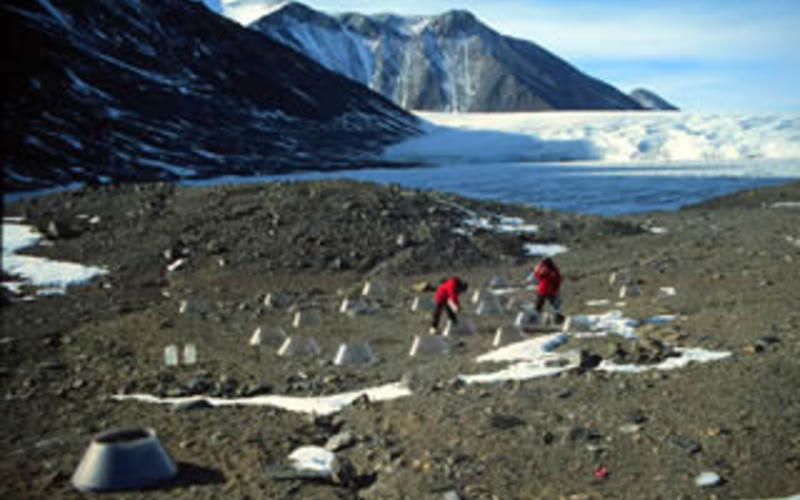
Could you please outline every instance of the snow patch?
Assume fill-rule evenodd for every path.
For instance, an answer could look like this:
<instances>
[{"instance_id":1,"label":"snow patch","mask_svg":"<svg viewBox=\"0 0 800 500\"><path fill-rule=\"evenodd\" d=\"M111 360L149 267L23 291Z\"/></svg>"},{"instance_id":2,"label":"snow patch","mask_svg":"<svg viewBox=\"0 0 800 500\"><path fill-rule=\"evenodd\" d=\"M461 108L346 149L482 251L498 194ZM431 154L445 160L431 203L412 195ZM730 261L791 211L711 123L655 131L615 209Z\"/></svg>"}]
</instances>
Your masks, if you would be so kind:
<instances>
[{"instance_id":1,"label":"snow patch","mask_svg":"<svg viewBox=\"0 0 800 500\"><path fill-rule=\"evenodd\" d=\"M295 412L322 415L329 415L340 411L360 397L365 396L371 401L385 401L412 395L411 389L398 382L380 386L328 396L310 397L297 397L274 395L227 399L199 396L176 398L162 398L145 394L113 395L112 399L118 401L132 400L151 403L168 404L176 404L194 401L204 401L213 407L230 406L267 406L276 407Z\"/></svg>"},{"instance_id":2,"label":"snow patch","mask_svg":"<svg viewBox=\"0 0 800 500\"><path fill-rule=\"evenodd\" d=\"M341 466L335 454L323 448L315 446L304 446L294 450L288 457L292 463L292 467L297 471L303 473L309 473L315 476L327 478L334 477L339 473Z\"/></svg>"},{"instance_id":3,"label":"snow patch","mask_svg":"<svg viewBox=\"0 0 800 500\"><path fill-rule=\"evenodd\" d=\"M18 251L35 245L40 242L42 235L31 226L13 223L9 223L4 220L2 227L2 271L10 275L22 277L22 282L4 282L3 286L15 293L19 292L21 286L26 285L51 288L43 294L53 294L53 289L57 289L59 294L71 285L86 283L97 276L107 274L107 269L66 262L60 262L40 257L17 255Z\"/></svg>"},{"instance_id":4,"label":"snow patch","mask_svg":"<svg viewBox=\"0 0 800 500\"><path fill-rule=\"evenodd\" d=\"M190 177L196 175L196 171L194 170L158 160L143 158L139 158L139 163L146 166L155 167L169 172L179 177Z\"/></svg>"},{"instance_id":5,"label":"snow patch","mask_svg":"<svg viewBox=\"0 0 800 500\"><path fill-rule=\"evenodd\" d=\"M106 93L80 79L73 71L66 69L65 72L72 83L72 85L77 91L86 95L94 95L106 100L112 100L112 97Z\"/></svg>"},{"instance_id":6,"label":"snow patch","mask_svg":"<svg viewBox=\"0 0 800 500\"><path fill-rule=\"evenodd\" d=\"M537 359L546 353L550 352L567 341L569 337L563 333L557 333L539 337L505 346L480 356L475 360L479 362L503 362L524 360L529 361Z\"/></svg>"},{"instance_id":7,"label":"snow patch","mask_svg":"<svg viewBox=\"0 0 800 500\"><path fill-rule=\"evenodd\" d=\"M568 248L565 246L557 244L547 244L527 243L523 245L524 254L528 256L537 256L552 257L567 252Z\"/></svg>"},{"instance_id":8,"label":"snow patch","mask_svg":"<svg viewBox=\"0 0 800 500\"><path fill-rule=\"evenodd\" d=\"M701 363L721 360L729 357L733 354L729 352L711 351L700 348L683 348L679 347L674 351L680 355L677 357L670 357L659 363L650 365L626 364L618 364L604 359L596 369L601 371L627 373L640 373L653 370L671 370L685 367L693 362Z\"/></svg>"},{"instance_id":9,"label":"snow patch","mask_svg":"<svg viewBox=\"0 0 800 500\"><path fill-rule=\"evenodd\" d=\"M674 321L677 317L669 315L655 316L639 321L623 317L620 311L616 310L600 315L570 316L571 324L565 324L565 332L576 326L582 331L574 333L557 333L515 343L489 352L475 359L479 362L517 362L505 369L491 373L484 373L473 375L459 375L458 378L466 383L492 383L510 380L526 380L532 378L555 375L578 367L580 362L580 355L576 350L559 353L552 352L572 338L595 338L616 334L631 339L639 338L634 331L634 326L641 324L659 324ZM679 347L674 349L678 356L668 358L660 363L651 365L617 364L604 359L596 370L629 373L639 373L651 370L668 370L682 368L694 362L698 363L716 361L732 356L730 352L710 351L700 348L689 348Z\"/></svg>"},{"instance_id":10,"label":"snow patch","mask_svg":"<svg viewBox=\"0 0 800 500\"><path fill-rule=\"evenodd\" d=\"M498 215L499 216L481 217L472 217L464 220L464 224L471 227L488 230L493 232L521 234L522 233L537 233L539 230L539 226L535 224L526 224L521 218Z\"/></svg>"},{"instance_id":11,"label":"snow patch","mask_svg":"<svg viewBox=\"0 0 800 500\"><path fill-rule=\"evenodd\" d=\"M66 16L63 14L47 0L37 0L37 3L42 7L54 18L63 26L68 30L70 30L71 26Z\"/></svg>"},{"instance_id":12,"label":"snow patch","mask_svg":"<svg viewBox=\"0 0 800 500\"><path fill-rule=\"evenodd\" d=\"M771 205L772 208L776 208L780 209L784 208L795 209L800 209L800 201L794 201L790 202L776 202Z\"/></svg>"}]
</instances>

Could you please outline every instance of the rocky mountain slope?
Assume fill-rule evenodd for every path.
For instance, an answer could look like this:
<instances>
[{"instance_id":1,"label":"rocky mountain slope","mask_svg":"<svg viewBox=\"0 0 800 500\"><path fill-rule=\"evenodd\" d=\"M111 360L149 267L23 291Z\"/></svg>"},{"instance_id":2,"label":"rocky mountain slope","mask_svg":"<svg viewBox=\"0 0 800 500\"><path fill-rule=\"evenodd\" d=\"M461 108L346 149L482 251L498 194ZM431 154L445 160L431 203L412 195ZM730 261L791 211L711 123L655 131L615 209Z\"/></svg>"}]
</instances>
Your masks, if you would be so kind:
<instances>
[{"instance_id":1,"label":"rocky mountain slope","mask_svg":"<svg viewBox=\"0 0 800 500\"><path fill-rule=\"evenodd\" d=\"M644 109L653 110L665 110L676 111L680 109L655 93L646 89L639 88L634 90L630 93L630 97L637 101Z\"/></svg>"},{"instance_id":2,"label":"rocky mountain slope","mask_svg":"<svg viewBox=\"0 0 800 500\"><path fill-rule=\"evenodd\" d=\"M534 43L501 35L484 24L468 11L451 11L439 16L402 17L391 15L364 16L356 13L330 16L295 2L284 2L249 26L307 55L329 68L366 85L407 109L442 111L498 111L600 109L641 109L639 104L610 85L584 74L566 62Z\"/></svg>"},{"instance_id":3,"label":"rocky mountain slope","mask_svg":"<svg viewBox=\"0 0 800 500\"><path fill-rule=\"evenodd\" d=\"M180 0L89 0L84 2L13 0L0 7L3 30L3 71L5 87L2 104L4 190L22 190L80 182L105 182L135 180L166 180L346 167L373 164L384 146L418 132L418 120L382 97L254 31L242 27L207 10L202 4Z\"/></svg>"}]
</instances>

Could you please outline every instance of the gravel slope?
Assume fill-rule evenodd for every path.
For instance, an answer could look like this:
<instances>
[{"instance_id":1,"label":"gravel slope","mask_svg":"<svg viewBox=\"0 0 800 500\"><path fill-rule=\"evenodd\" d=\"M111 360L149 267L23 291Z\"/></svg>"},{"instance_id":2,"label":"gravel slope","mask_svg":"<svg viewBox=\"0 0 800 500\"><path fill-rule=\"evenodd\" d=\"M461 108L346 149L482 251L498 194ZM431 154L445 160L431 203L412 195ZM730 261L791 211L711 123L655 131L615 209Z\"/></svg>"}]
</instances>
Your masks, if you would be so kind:
<instances>
[{"instance_id":1,"label":"gravel slope","mask_svg":"<svg viewBox=\"0 0 800 500\"><path fill-rule=\"evenodd\" d=\"M161 489L120 494L124 498L441 498L456 492L463 498L764 498L800 493L800 287L800 209L772 204L800 201L800 183L736 194L678 211L608 219L463 199L450 195L339 181L185 189L163 184L91 188L5 205L5 215L21 215L41 228L56 220L65 235L28 253L108 267L111 274L66 294L3 305L0 351L3 435L0 439L0 493L5 498L78 498L68 481L92 435L112 427L152 425L181 469L179 480ZM452 381L457 374L487 371L473 359L490 348L493 330L513 317L479 318L479 335L468 337L447 357L408 358L411 337L425 330L427 316L409 311L415 284L458 272L475 288L496 274L518 280L533 261L521 253L523 242L561 242L571 250L557 258L564 274L565 313L571 314L607 311L584 304L591 299L617 299L618 290L607 285L610 272L625 272L639 279L642 295L627 299L624 314L632 319L672 313L680 319L662 334L678 345L732 351L732 358L675 371L629 375L585 370L521 382L466 386ZM165 405L110 401L109 394L139 392L172 395L203 393L228 397L257 394L320 395L401 380L408 381L415 395L384 403L361 401L330 418L310 417L271 408L237 407L177 411ZM267 473L299 445L318 444L346 430L355 442L337 454L353 463L355 475L345 486L297 479L273 480ZM291 329L293 307L320 311L325 326L302 328L323 347L323 357L284 359L265 347L258 362L246 341L257 325ZM539 235L454 234L465 218L464 210L517 216L542 226ZM378 279L390 286L390 295L370 300L377 313L353 318L336 312L343 297L354 295L366 279ZM366 367L336 367L330 361L339 342L368 340L382 361ZM169 343L196 343L197 366L164 367L163 348ZM612 339L577 345L609 358L632 345ZM708 490L695 487L693 478L706 469L718 473L725 482ZM295 306L263 308L265 293L283 293ZM205 307L205 314L180 314L183 299ZM676 287L676 297L660 298L660 287ZM180 256L188 259L178 271L165 271ZM99 215L100 223L90 226L80 214ZM610 472L604 480L593 474L601 465ZM642 226L665 228L667 234L653 234Z\"/></svg>"}]
</instances>

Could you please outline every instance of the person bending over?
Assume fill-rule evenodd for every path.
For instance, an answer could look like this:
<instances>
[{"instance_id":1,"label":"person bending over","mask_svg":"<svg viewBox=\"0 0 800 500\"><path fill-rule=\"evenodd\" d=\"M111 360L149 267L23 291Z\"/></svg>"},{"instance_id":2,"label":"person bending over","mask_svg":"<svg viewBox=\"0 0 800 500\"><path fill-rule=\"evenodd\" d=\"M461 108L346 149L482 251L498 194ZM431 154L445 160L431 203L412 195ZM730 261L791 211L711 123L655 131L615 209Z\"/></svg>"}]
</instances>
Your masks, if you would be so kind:
<instances>
[{"instance_id":1,"label":"person bending over","mask_svg":"<svg viewBox=\"0 0 800 500\"><path fill-rule=\"evenodd\" d=\"M434 297L435 307L429 332L431 334L436 334L438 331L438 326L442 311L446 312L448 317L453 324L457 323L457 315L460 306L459 301L459 295L468 289L468 283L457 277L452 277L443 281L437 289Z\"/></svg>"}]
</instances>

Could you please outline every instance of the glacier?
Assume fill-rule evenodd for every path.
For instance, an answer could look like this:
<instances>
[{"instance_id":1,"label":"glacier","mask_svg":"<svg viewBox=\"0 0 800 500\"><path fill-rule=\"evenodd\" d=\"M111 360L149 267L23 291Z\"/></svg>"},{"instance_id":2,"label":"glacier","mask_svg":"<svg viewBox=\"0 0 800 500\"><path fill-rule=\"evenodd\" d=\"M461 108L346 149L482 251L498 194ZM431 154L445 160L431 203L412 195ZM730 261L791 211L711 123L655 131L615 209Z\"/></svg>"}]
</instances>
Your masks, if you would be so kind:
<instances>
[{"instance_id":1,"label":"glacier","mask_svg":"<svg viewBox=\"0 0 800 500\"><path fill-rule=\"evenodd\" d=\"M692 162L745 162L753 160L800 160L800 114L763 114L759 115L705 114L678 112L550 112L528 113L442 113L418 112L418 116L424 120L426 133L387 148L384 155L387 160L430 164L520 162L589 162L625 164ZM793 176L800 175L800 167L792 167Z\"/></svg>"}]
</instances>

